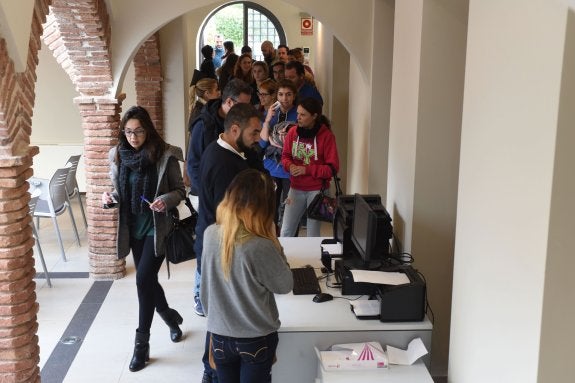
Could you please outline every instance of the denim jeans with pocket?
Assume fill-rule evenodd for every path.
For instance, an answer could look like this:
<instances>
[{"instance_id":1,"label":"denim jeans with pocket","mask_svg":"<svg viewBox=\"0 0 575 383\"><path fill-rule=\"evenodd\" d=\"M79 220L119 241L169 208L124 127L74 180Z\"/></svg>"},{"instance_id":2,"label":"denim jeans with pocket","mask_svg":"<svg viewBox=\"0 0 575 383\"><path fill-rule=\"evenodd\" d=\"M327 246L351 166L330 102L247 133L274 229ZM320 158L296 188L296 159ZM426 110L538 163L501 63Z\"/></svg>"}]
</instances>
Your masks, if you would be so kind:
<instances>
[{"instance_id":1,"label":"denim jeans with pocket","mask_svg":"<svg viewBox=\"0 0 575 383\"><path fill-rule=\"evenodd\" d=\"M278 342L278 333L274 332L266 336L251 338L237 338L222 336L212 333L212 352L214 361L216 365L216 371L219 383L264 383L271 382L271 370L275 355Z\"/></svg>"}]
</instances>

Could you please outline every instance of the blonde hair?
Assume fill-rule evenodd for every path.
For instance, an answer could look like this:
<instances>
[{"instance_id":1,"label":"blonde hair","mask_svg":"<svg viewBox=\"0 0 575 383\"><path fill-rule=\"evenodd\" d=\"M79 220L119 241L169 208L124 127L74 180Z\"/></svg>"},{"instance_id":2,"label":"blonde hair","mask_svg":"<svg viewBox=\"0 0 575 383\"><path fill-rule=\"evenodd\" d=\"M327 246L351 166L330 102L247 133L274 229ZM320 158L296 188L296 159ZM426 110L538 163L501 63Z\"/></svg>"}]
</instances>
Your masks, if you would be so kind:
<instances>
[{"instance_id":1,"label":"blonde hair","mask_svg":"<svg viewBox=\"0 0 575 383\"><path fill-rule=\"evenodd\" d=\"M221 227L221 243L220 260L225 279L229 279L234 254L235 246L242 243L255 236L270 239L279 250L281 246L277 238L274 222L275 208L275 200L274 181L270 176L254 169L247 169L237 175L228 188L222 201L217 207L216 216L216 223Z\"/></svg>"},{"instance_id":2,"label":"blonde hair","mask_svg":"<svg viewBox=\"0 0 575 383\"><path fill-rule=\"evenodd\" d=\"M217 80L212 78L202 78L189 88L189 113L191 114L196 104L196 100L202 102L200 103L204 104L208 101L204 98L206 92L218 86Z\"/></svg>"}]
</instances>

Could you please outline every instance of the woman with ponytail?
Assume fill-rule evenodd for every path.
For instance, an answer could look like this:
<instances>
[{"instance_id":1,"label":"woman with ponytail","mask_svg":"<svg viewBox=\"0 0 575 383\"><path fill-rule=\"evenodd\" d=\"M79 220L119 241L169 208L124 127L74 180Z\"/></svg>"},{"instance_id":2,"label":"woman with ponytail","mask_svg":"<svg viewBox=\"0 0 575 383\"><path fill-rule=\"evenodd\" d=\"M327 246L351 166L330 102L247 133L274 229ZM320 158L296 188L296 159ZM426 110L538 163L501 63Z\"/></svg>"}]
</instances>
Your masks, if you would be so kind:
<instances>
[{"instance_id":1,"label":"woman with ponytail","mask_svg":"<svg viewBox=\"0 0 575 383\"><path fill-rule=\"evenodd\" d=\"M339 172L339 161L337 147L334 134L332 133L329 120L322 113L322 105L317 99L309 97L301 100L297 108L297 125L290 128L284 140L281 163L283 167L290 175L290 189L285 200L285 207L281 229L281 237L294 237L300 221L306 212L308 206L323 187L328 188L334 171ZM320 237L320 221L308 218L307 223L307 237Z\"/></svg>"}]
</instances>

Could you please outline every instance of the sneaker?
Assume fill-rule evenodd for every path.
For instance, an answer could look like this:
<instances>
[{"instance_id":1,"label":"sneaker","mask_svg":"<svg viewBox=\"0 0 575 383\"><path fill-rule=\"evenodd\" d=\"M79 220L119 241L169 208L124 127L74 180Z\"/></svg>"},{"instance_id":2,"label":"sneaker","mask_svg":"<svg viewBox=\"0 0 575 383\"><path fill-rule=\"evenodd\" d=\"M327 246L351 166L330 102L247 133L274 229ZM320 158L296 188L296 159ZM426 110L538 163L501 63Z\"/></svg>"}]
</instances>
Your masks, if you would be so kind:
<instances>
[{"instance_id":1,"label":"sneaker","mask_svg":"<svg viewBox=\"0 0 575 383\"><path fill-rule=\"evenodd\" d=\"M194 310L197 315L200 316L204 317L205 316L201 302L199 298L200 297L194 297L195 304L194 305Z\"/></svg>"}]
</instances>

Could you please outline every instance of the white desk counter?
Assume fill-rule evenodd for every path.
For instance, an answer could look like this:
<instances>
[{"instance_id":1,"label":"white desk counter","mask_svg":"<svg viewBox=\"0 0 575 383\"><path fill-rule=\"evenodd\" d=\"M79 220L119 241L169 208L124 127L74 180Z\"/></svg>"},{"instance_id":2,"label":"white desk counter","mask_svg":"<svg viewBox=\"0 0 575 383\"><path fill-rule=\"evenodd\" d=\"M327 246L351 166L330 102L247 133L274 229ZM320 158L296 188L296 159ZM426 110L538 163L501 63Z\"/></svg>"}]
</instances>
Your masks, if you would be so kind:
<instances>
[{"instance_id":1,"label":"white desk counter","mask_svg":"<svg viewBox=\"0 0 575 383\"><path fill-rule=\"evenodd\" d=\"M379 341L383 346L390 345L404 349L413 338L420 337L428 350L431 350L432 323L426 318L420 322L402 322L384 323L377 320L358 320L350 309L349 300L357 296L346 296L341 299L341 289L327 288L325 279L320 281L321 291L333 294L334 300L328 302L316 303L312 301L313 295L275 295L282 325L279 331L279 343L277 351L277 362L273 365L272 378L274 383L313 383L317 375L317 358L313 348L326 349L334 344ZM291 267L301 267L309 264L318 269L321 267L321 252L320 245L322 238L300 238L280 238ZM423 358L423 362L429 366L429 355ZM333 275L329 281L335 282Z\"/></svg>"}]
</instances>

